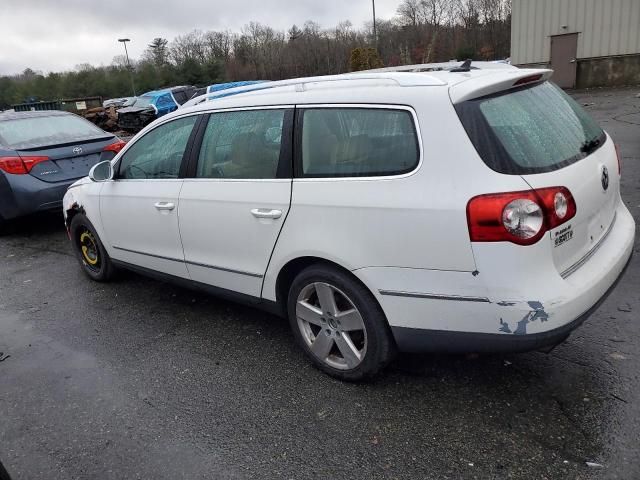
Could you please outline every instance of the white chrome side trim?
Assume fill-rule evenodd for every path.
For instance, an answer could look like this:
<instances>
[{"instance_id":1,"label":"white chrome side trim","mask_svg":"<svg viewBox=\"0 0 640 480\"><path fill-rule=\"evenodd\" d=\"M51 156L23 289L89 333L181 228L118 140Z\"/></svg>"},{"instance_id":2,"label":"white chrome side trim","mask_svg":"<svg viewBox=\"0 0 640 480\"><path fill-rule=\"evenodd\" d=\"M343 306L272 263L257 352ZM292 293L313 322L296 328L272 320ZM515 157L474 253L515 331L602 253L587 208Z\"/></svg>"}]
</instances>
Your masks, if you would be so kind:
<instances>
[{"instance_id":1,"label":"white chrome side trim","mask_svg":"<svg viewBox=\"0 0 640 480\"><path fill-rule=\"evenodd\" d=\"M437 294L399 291L385 290L379 290L379 293L384 296L390 296L414 298L418 298L438 300L458 301L471 302L492 303L487 297L476 297L452 295Z\"/></svg>"},{"instance_id":2,"label":"white chrome side trim","mask_svg":"<svg viewBox=\"0 0 640 480\"><path fill-rule=\"evenodd\" d=\"M244 271L215 266L210 265L191 261L178 259L134 250L129 249L117 246L112 246L114 249L131 253L152 257L175 262L184 263L191 265L238 274L258 278L262 278L264 275Z\"/></svg>"}]
</instances>

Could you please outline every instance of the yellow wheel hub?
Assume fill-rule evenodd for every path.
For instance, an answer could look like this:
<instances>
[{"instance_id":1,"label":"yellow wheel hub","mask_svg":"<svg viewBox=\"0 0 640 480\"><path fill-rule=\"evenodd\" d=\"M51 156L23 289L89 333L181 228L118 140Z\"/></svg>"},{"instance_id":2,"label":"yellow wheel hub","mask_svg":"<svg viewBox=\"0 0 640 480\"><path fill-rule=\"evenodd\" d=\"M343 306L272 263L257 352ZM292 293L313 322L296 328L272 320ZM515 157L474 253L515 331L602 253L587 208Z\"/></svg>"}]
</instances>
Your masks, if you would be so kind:
<instances>
[{"instance_id":1,"label":"yellow wheel hub","mask_svg":"<svg viewBox=\"0 0 640 480\"><path fill-rule=\"evenodd\" d=\"M97 245L95 239L92 234L88 231L84 231L80 237L81 250L83 255L84 260L90 265L93 266L97 265L99 258Z\"/></svg>"}]
</instances>

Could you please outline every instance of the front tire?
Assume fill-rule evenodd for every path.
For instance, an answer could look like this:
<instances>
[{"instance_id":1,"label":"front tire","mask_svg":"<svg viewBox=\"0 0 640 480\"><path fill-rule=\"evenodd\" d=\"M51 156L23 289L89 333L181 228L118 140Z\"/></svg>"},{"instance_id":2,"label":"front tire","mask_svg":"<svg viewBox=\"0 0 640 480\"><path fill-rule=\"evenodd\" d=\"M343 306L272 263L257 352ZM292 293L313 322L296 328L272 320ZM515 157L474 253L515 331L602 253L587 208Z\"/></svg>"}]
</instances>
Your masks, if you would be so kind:
<instances>
[{"instance_id":1,"label":"front tire","mask_svg":"<svg viewBox=\"0 0 640 480\"><path fill-rule=\"evenodd\" d=\"M328 265L318 264L307 268L298 274L290 287L287 305L288 315L291 326L298 343L316 367L336 378L348 381L357 381L373 377L391 360L395 352L395 345L392 339L385 316L372 294L360 283L347 273Z\"/></svg>"},{"instance_id":2,"label":"front tire","mask_svg":"<svg viewBox=\"0 0 640 480\"><path fill-rule=\"evenodd\" d=\"M82 269L88 277L97 282L106 282L112 279L115 272L115 268L111 260L93 226L86 216L77 213L72 220L69 228L73 249L81 265Z\"/></svg>"}]
</instances>

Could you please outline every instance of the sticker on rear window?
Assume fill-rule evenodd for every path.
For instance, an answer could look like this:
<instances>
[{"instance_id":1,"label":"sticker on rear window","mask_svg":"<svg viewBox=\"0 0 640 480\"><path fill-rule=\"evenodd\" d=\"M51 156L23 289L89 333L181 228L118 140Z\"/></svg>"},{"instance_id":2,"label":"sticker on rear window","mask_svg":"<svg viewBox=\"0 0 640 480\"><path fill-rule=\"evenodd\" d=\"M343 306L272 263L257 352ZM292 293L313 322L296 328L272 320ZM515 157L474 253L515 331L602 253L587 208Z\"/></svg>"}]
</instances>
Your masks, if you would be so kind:
<instances>
[{"instance_id":1,"label":"sticker on rear window","mask_svg":"<svg viewBox=\"0 0 640 480\"><path fill-rule=\"evenodd\" d=\"M557 247L567 242L573 238L573 232L572 225L570 224L560 229L554 233L554 246Z\"/></svg>"}]
</instances>

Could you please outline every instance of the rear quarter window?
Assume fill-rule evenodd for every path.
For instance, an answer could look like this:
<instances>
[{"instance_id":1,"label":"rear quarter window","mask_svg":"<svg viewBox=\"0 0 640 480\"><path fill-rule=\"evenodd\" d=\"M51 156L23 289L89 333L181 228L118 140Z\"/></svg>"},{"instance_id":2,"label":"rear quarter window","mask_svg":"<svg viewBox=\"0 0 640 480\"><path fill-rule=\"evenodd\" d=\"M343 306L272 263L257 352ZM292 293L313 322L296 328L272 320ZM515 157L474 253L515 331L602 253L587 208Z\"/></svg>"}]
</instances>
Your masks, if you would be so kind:
<instances>
[{"instance_id":1,"label":"rear quarter window","mask_svg":"<svg viewBox=\"0 0 640 480\"><path fill-rule=\"evenodd\" d=\"M455 107L470 139L484 162L491 168L500 173L522 175L549 172L565 167L587 156L604 142L605 134L596 122L567 94L549 81L536 85L508 91L499 94L467 101Z\"/></svg>"},{"instance_id":2,"label":"rear quarter window","mask_svg":"<svg viewBox=\"0 0 640 480\"><path fill-rule=\"evenodd\" d=\"M409 172L417 167L419 160L419 145L413 117L407 110L379 108L343 108L310 108L302 110L301 157L298 167L300 176L307 178L381 176L395 175Z\"/></svg>"}]
</instances>

